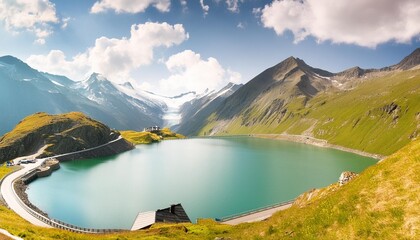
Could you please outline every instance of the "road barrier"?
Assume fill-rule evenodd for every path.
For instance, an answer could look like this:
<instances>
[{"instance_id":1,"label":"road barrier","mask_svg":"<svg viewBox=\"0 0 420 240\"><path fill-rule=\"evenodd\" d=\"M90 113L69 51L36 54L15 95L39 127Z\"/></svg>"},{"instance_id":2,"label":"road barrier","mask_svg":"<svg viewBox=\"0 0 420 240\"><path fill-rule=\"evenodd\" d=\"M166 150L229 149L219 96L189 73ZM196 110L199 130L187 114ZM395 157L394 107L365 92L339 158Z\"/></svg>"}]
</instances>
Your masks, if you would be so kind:
<instances>
[{"instance_id":1,"label":"road barrier","mask_svg":"<svg viewBox=\"0 0 420 240\"><path fill-rule=\"evenodd\" d=\"M272 205L267 206L260 208L254 209L249 211L243 212L236 214L231 215L221 218L216 218L215 220L219 222L224 222L228 221L242 217L257 213L271 209L287 205L292 204L295 200L295 199L279 203Z\"/></svg>"},{"instance_id":2,"label":"road barrier","mask_svg":"<svg viewBox=\"0 0 420 240\"><path fill-rule=\"evenodd\" d=\"M66 230L73 232L82 233L92 233L96 234L101 233L109 233L116 232L125 231L127 230L117 229L98 229L84 228L80 227L60 221L55 219L51 219L35 211L24 203L18 196L14 188L14 185L15 181L21 180L22 177L18 178L12 182L12 185L14 196L17 201L22 208L34 217L45 223L50 226L56 228Z\"/></svg>"}]
</instances>

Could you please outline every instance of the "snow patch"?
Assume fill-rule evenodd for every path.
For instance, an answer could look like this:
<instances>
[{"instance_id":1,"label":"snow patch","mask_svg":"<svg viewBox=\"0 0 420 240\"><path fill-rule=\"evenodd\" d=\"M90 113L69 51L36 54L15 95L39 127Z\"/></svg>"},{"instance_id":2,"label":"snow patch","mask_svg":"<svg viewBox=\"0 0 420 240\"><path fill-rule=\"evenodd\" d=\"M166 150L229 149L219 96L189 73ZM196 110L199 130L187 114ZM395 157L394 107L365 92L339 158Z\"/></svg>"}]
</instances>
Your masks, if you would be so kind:
<instances>
[{"instance_id":1,"label":"snow patch","mask_svg":"<svg viewBox=\"0 0 420 240\"><path fill-rule=\"evenodd\" d=\"M314 72L314 74L316 77L328 80L331 80L331 78L329 77L322 76Z\"/></svg>"},{"instance_id":2,"label":"snow patch","mask_svg":"<svg viewBox=\"0 0 420 240\"><path fill-rule=\"evenodd\" d=\"M49 80L56 85L60 86L65 87L64 85L57 82L53 80Z\"/></svg>"},{"instance_id":3,"label":"snow patch","mask_svg":"<svg viewBox=\"0 0 420 240\"><path fill-rule=\"evenodd\" d=\"M155 107L159 108L163 110L163 114L162 118L164 122L163 125L166 127L171 127L180 123L182 117L181 114L181 108L183 104L194 99L197 95L193 92L181 95L177 97L168 97L162 96L148 92L143 90L137 89L131 85L125 84L114 84L115 87L121 92L128 96L143 102L147 105L151 107ZM131 102L133 104L145 110L143 106L139 106L137 103Z\"/></svg>"},{"instance_id":4,"label":"snow patch","mask_svg":"<svg viewBox=\"0 0 420 240\"><path fill-rule=\"evenodd\" d=\"M167 107L165 110L162 118L164 122L164 126L168 126L170 127L176 125L180 123L182 118L181 112L181 108L183 104L192 100L196 98L196 94L192 92L191 92L178 97L168 97L158 96L160 97L162 101L164 101Z\"/></svg>"}]
</instances>

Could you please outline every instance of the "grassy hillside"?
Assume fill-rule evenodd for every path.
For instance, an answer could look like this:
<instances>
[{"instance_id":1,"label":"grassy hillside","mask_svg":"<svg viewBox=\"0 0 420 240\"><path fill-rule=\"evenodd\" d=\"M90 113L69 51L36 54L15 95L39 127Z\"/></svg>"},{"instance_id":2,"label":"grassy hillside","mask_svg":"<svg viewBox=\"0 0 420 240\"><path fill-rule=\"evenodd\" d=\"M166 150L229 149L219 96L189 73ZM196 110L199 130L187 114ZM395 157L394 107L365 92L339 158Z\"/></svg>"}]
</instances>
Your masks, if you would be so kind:
<instances>
[{"instance_id":1,"label":"grassy hillside","mask_svg":"<svg viewBox=\"0 0 420 240\"><path fill-rule=\"evenodd\" d=\"M148 144L154 142L158 142L162 140L175 139L181 139L186 137L182 135L177 133L172 132L169 128L162 128L164 129L154 132L155 133L149 132L140 132L128 130L126 131L120 131L121 136L128 141L134 144Z\"/></svg>"},{"instance_id":2,"label":"grassy hillside","mask_svg":"<svg viewBox=\"0 0 420 240\"><path fill-rule=\"evenodd\" d=\"M197 224L161 224L154 226L151 230L103 235L91 235L77 234L61 230L41 228L32 225L23 220L12 211L0 204L0 228L6 229L13 234L28 239L213 239L220 237L235 239L417 239L420 233L420 198L419 194L420 190L420 140L416 140L381 162L367 169L351 182L341 187L336 184L301 195L294 206L289 209L279 212L266 221L230 226L218 224L211 220L202 220ZM3 166L0 170L0 179L10 170Z\"/></svg>"},{"instance_id":3,"label":"grassy hillside","mask_svg":"<svg viewBox=\"0 0 420 240\"><path fill-rule=\"evenodd\" d=\"M274 97L264 94L271 99L258 99L254 101L264 103L265 105L251 106L239 114L229 118L223 119L215 113L210 116L207 124L200 130L200 135L216 134L220 135L233 134L266 133L279 133L302 134L328 140L330 143L373 153L388 155L394 152L414 139L420 134L420 68L415 70L388 72L381 76L366 80L350 90L325 91L309 99L303 96L292 99L287 103L276 101Z\"/></svg>"},{"instance_id":4,"label":"grassy hillside","mask_svg":"<svg viewBox=\"0 0 420 240\"><path fill-rule=\"evenodd\" d=\"M417 140L381 162L367 169L358 177L346 185L339 187L337 183L326 188L307 193L301 196L296 205L289 209L276 214L268 221L252 224L244 224L234 229L230 236L236 239L258 239L264 237L264 239L390 239L417 239L420 233L420 198L419 194L420 190L420 141Z\"/></svg>"},{"instance_id":5,"label":"grassy hillside","mask_svg":"<svg viewBox=\"0 0 420 240\"><path fill-rule=\"evenodd\" d=\"M0 138L0 163L21 156L29 155L38 151L41 147L46 146L43 156L53 155L63 153L72 152L97 146L118 138L119 134L103 124L88 117L82 113L76 112L72 112L66 114L50 115L46 113L37 113L27 117L17 124L13 130Z\"/></svg>"}]
</instances>

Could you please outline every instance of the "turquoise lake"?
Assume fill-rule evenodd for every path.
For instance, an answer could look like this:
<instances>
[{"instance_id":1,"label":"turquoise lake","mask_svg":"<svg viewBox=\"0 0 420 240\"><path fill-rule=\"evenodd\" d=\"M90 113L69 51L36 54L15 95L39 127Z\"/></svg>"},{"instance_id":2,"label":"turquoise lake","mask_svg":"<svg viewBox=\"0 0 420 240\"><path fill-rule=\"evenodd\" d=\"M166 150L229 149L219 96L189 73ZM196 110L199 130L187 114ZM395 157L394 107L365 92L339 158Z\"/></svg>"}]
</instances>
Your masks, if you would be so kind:
<instances>
[{"instance_id":1,"label":"turquoise lake","mask_svg":"<svg viewBox=\"0 0 420 240\"><path fill-rule=\"evenodd\" d=\"M29 185L27 192L30 201L53 218L82 227L93 228L114 228L129 229L138 213L165 208L174 203L181 203L193 222L198 218L219 218L293 199L300 194L313 188L323 187L336 182L342 171L350 171L359 172L376 163L374 159L336 150L283 141L245 137L228 137L226 138L199 138L165 141L154 144L137 146L134 150L111 157L67 162L61 164L61 169L53 173L50 177L39 179Z\"/></svg>"}]
</instances>

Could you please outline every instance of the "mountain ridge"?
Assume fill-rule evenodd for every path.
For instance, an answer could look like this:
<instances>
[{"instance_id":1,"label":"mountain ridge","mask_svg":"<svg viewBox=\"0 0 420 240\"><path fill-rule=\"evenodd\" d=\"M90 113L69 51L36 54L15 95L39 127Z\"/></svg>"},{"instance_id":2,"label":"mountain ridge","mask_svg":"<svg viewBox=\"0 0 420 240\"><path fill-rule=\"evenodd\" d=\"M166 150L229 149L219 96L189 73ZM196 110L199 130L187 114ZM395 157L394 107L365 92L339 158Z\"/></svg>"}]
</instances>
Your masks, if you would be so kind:
<instances>
[{"instance_id":1,"label":"mountain ridge","mask_svg":"<svg viewBox=\"0 0 420 240\"><path fill-rule=\"evenodd\" d=\"M325 72L321 75L303 62L291 57L272 67L262 72L222 102L214 112L208 115L202 126L197 126L199 135L219 135L265 133L280 133L301 134L327 140L331 143L374 153L389 154L418 136L420 124L416 125L420 118L416 117L420 111L419 101L420 89L420 71L418 67L419 63L417 58L419 50L415 50L412 54L394 66L410 66L409 70L402 70L398 67L390 67L365 70L357 67L338 73ZM394 145L392 138L392 134L401 136ZM357 144L348 139L363 139Z\"/></svg>"}]
</instances>

